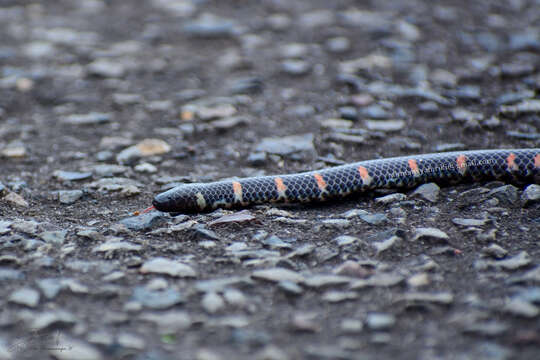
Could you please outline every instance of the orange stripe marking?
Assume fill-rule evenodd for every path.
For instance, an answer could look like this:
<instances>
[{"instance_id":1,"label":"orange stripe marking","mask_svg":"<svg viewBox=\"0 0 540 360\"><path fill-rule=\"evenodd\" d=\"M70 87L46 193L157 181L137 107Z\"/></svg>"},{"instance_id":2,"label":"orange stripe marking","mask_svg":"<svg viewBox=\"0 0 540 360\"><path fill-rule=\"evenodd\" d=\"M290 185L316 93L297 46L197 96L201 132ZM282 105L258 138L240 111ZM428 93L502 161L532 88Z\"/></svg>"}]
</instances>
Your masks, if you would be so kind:
<instances>
[{"instance_id":1,"label":"orange stripe marking","mask_svg":"<svg viewBox=\"0 0 540 360\"><path fill-rule=\"evenodd\" d=\"M369 184L371 181L372 180L370 175L369 174L368 170L364 167L363 166L359 166L358 169L358 171L361 177L364 184Z\"/></svg>"},{"instance_id":2,"label":"orange stripe marking","mask_svg":"<svg viewBox=\"0 0 540 360\"><path fill-rule=\"evenodd\" d=\"M536 168L540 168L540 154L537 154L534 159L534 163Z\"/></svg>"},{"instance_id":3,"label":"orange stripe marking","mask_svg":"<svg viewBox=\"0 0 540 360\"><path fill-rule=\"evenodd\" d=\"M516 156L514 153L510 153L507 158L508 169L511 170L518 170L519 168L517 164L515 162Z\"/></svg>"},{"instance_id":4,"label":"orange stripe marking","mask_svg":"<svg viewBox=\"0 0 540 360\"><path fill-rule=\"evenodd\" d=\"M242 196L242 186L239 182L233 181L232 184L234 193L236 197L241 198Z\"/></svg>"},{"instance_id":5,"label":"orange stripe marking","mask_svg":"<svg viewBox=\"0 0 540 360\"><path fill-rule=\"evenodd\" d=\"M288 189L287 188L284 183L282 179L283 178L277 177L275 179L274 177L275 184L278 192L284 192Z\"/></svg>"},{"instance_id":6,"label":"orange stripe marking","mask_svg":"<svg viewBox=\"0 0 540 360\"><path fill-rule=\"evenodd\" d=\"M370 177L368 171L365 167L361 166L359 166L358 169L360 175L363 180L365 180Z\"/></svg>"},{"instance_id":7,"label":"orange stripe marking","mask_svg":"<svg viewBox=\"0 0 540 360\"><path fill-rule=\"evenodd\" d=\"M460 173L463 174L465 173L467 166L467 158L465 155L461 154L456 159L457 166Z\"/></svg>"},{"instance_id":8,"label":"orange stripe marking","mask_svg":"<svg viewBox=\"0 0 540 360\"><path fill-rule=\"evenodd\" d=\"M313 176L315 177L317 184L320 190L324 190L325 189L327 185L323 178L320 174L316 173Z\"/></svg>"},{"instance_id":9,"label":"orange stripe marking","mask_svg":"<svg viewBox=\"0 0 540 360\"><path fill-rule=\"evenodd\" d=\"M409 159L408 162L409 167L415 175L417 175L419 174L419 170L418 165L415 159Z\"/></svg>"}]
</instances>

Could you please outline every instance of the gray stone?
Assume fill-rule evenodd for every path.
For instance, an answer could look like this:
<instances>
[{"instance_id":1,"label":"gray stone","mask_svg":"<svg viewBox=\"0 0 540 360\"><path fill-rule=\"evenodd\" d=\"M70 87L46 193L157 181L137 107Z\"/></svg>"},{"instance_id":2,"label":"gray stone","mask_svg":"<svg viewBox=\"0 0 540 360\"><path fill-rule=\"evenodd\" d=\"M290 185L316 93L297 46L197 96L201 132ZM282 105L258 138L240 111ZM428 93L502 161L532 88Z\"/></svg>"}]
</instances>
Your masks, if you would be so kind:
<instances>
[{"instance_id":1,"label":"gray stone","mask_svg":"<svg viewBox=\"0 0 540 360\"><path fill-rule=\"evenodd\" d=\"M370 119L378 120L382 120L390 118L391 114L390 112L389 112L379 104L375 104L364 107L360 112L360 114L364 117Z\"/></svg>"},{"instance_id":2,"label":"gray stone","mask_svg":"<svg viewBox=\"0 0 540 360\"><path fill-rule=\"evenodd\" d=\"M440 188L437 184L433 183L428 183L420 186L410 195L413 196L418 196L433 203L437 202L440 190Z\"/></svg>"},{"instance_id":3,"label":"gray stone","mask_svg":"<svg viewBox=\"0 0 540 360\"><path fill-rule=\"evenodd\" d=\"M43 240L48 243L51 243L57 245L61 245L64 243L66 235L67 235L67 231L63 230L59 231L46 231L39 234L39 237Z\"/></svg>"},{"instance_id":4,"label":"gray stone","mask_svg":"<svg viewBox=\"0 0 540 360\"><path fill-rule=\"evenodd\" d=\"M379 225L388 221L388 219L385 214L380 213L377 213L373 214L368 214L360 215L360 219L372 225Z\"/></svg>"},{"instance_id":5,"label":"gray stone","mask_svg":"<svg viewBox=\"0 0 540 360\"><path fill-rule=\"evenodd\" d=\"M471 321L465 325L463 331L469 333L492 337L495 336L499 336L503 334L507 331L509 327L505 324L496 320L486 321L481 322L476 319L473 320L475 321Z\"/></svg>"},{"instance_id":6,"label":"gray stone","mask_svg":"<svg viewBox=\"0 0 540 360\"><path fill-rule=\"evenodd\" d=\"M284 60L281 64L282 71L290 75L299 76L305 75L309 73L311 69L311 65L307 62L303 60L289 59L291 60Z\"/></svg>"},{"instance_id":7,"label":"gray stone","mask_svg":"<svg viewBox=\"0 0 540 360\"><path fill-rule=\"evenodd\" d=\"M329 228L342 229L349 227L351 224L350 220L344 219L325 219L321 221L321 224L325 227Z\"/></svg>"},{"instance_id":8,"label":"gray stone","mask_svg":"<svg viewBox=\"0 0 540 360\"><path fill-rule=\"evenodd\" d=\"M525 132L517 131L506 131L506 135L513 138L525 140L535 140L540 139L540 132L533 132L529 131Z\"/></svg>"},{"instance_id":9,"label":"gray stone","mask_svg":"<svg viewBox=\"0 0 540 360\"><path fill-rule=\"evenodd\" d=\"M523 279L525 281L532 281L538 283L540 283L540 266L538 266L526 272L521 279Z\"/></svg>"},{"instance_id":10,"label":"gray stone","mask_svg":"<svg viewBox=\"0 0 540 360\"><path fill-rule=\"evenodd\" d=\"M416 228L415 231L413 238L410 240L415 241L421 239L430 239L445 242L447 242L449 238L447 234L439 229L435 228L429 228L419 227L421 228Z\"/></svg>"},{"instance_id":11,"label":"gray stone","mask_svg":"<svg viewBox=\"0 0 540 360\"><path fill-rule=\"evenodd\" d=\"M356 121L358 118L358 113L357 109L353 106L343 106L338 109L340 118L352 121Z\"/></svg>"},{"instance_id":12,"label":"gray stone","mask_svg":"<svg viewBox=\"0 0 540 360\"><path fill-rule=\"evenodd\" d=\"M179 0L152 0L151 2L153 6L160 9L166 13L178 17L183 18L187 18L193 15L197 10L197 3L189 1ZM155 358L149 358L146 360L152 360Z\"/></svg>"},{"instance_id":13,"label":"gray stone","mask_svg":"<svg viewBox=\"0 0 540 360\"><path fill-rule=\"evenodd\" d=\"M72 204L78 201L84 195L83 191L79 190L61 190L57 192L59 202L63 204L68 205Z\"/></svg>"},{"instance_id":14,"label":"gray stone","mask_svg":"<svg viewBox=\"0 0 540 360\"><path fill-rule=\"evenodd\" d=\"M380 242L376 242L372 243L372 245L376 250L378 255L379 254L387 250L399 243L401 242L401 238L395 235L392 235L387 239Z\"/></svg>"},{"instance_id":15,"label":"gray stone","mask_svg":"<svg viewBox=\"0 0 540 360\"><path fill-rule=\"evenodd\" d=\"M298 24L302 27L306 28L311 29L322 27L326 27L330 26L334 23L335 19L334 13L329 10L313 10L308 12L302 13L298 19Z\"/></svg>"},{"instance_id":16,"label":"gray stone","mask_svg":"<svg viewBox=\"0 0 540 360\"><path fill-rule=\"evenodd\" d=\"M402 296L401 300L411 303L432 303L444 305L450 305L454 300L452 293L448 292L431 293L421 292L408 292Z\"/></svg>"},{"instance_id":17,"label":"gray stone","mask_svg":"<svg viewBox=\"0 0 540 360\"><path fill-rule=\"evenodd\" d=\"M281 240L278 236L274 235L273 235L261 241L263 244L269 246L270 248L283 249L291 249L292 245Z\"/></svg>"},{"instance_id":18,"label":"gray stone","mask_svg":"<svg viewBox=\"0 0 540 360\"><path fill-rule=\"evenodd\" d=\"M465 85L455 89L451 89L444 92L444 95L448 97L453 97L464 100L479 100L481 97L481 89L479 86L471 85Z\"/></svg>"},{"instance_id":19,"label":"gray stone","mask_svg":"<svg viewBox=\"0 0 540 360\"><path fill-rule=\"evenodd\" d=\"M223 294L223 296L227 303L238 308L242 308L245 307L247 301L246 297L240 290L234 289L226 289Z\"/></svg>"},{"instance_id":20,"label":"gray stone","mask_svg":"<svg viewBox=\"0 0 540 360\"><path fill-rule=\"evenodd\" d=\"M110 177L126 173L127 170L128 172L128 168L124 166L113 164L96 164L90 168L93 174L99 177Z\"/></svg>"},{"instance_id":21,"label":"gray stone","mask_svg":"<svg viewBox=\"0 0 540 360\"><path fill-rule=\"evenodd\" d=\"M522 299L517 298L513 298L506 302L504 309L507 312L511 314L527 318L536 318L540 313L540 311L537 306L534 305L529 302Z\"/></svg>"},{"instance_id":22,"label":"gray stone","mask_svg":"<svg viewBox=\"0 0 540 360\"><path fill-rule=\"evenodd\" d=\"M90 172L74 172L68 171L56 170L53 174L54 177L61 181L75 181L84 180L88 179L92 177L92 173Z\"/></svg>"},{"instance_id":23,"label":"gray stone","mask_svg":"<svg viewBox=\"0 0 540 360\"><path fill-rule=\"evenodd\" d=\"M267 153L265 152L253 152L248 155L247 160L248 163L253 166L262 166L266 164L267 160Z\"/></svg>"},{"instance_id":24,"label":"gray stone","mask_svg":"<svg viewBox=\"0 0 540 360\"><path fill-rule=\"evenodd\" d=\"M284 350L279 347L275 345L269 345L265 346L261 351L257 352L254 356L254 360L290 360L290 358Z\"/></svg>"},{"instance_id":25,"label":"gray stone","mask_svg":"<svg viewBox=\"0 0 540 360\"><path fill-rule=\"evenodd\" d=\"M499 111L500 114L510 117L516 117L521 115L532 114L540 113L540 100L534 99L536 100L526 100L519 103L515 105L500 106Z\"/></svg>"},{"instance_id":26,"label":"gray stone","mask_svg":"<svg viewBox=\"0 0 540 360\"><path fill-rule=\"evenodd\" d=\"M351 209L341 215L348 219L365 215L366 215L370 214L365 210L361 209Z\"/></svg>"},{"instance_id":27,"label":"gray stone","mask_svg":"<svg viewBox=\"0 0 540 360\"><path fill-rule=\"evenodd\" d=\"M305 104L300 104L302 105L297 105L289 108L286 110L287 114L299 118L308 118L312 116L316 113L316 110L313 106Z\"/></svg>"},{"instance_id":28,"label":"gray stone","mask_svg":"<svg viewBox=\"0 0 540 360\"><path fill-rule=\"evenodd\" d=\"M217 38L230 37L236 32L236 23L229 19L219 17L209 13L203 13L199 18L184 25L183 30L188 34L198 38L207 39Z\"/></svg>"},{"instance_id":29,"label":"gray stone","mask_svg":"<svg viewBox=\"0 0 540 360\"><path fill-rule=\"evenodd\" d=\"M439 107L436 102L432 101L427 101L423 102L418 105L418 109L422 112L429 115L434 115L438 113L439 111Z\"/></svg>"},{"instance_id":30,"label":"gray stone","mask_svg":"<svg viewBox=\"0 0 540 360\"><path fill-rule=\"evenodd\" d=\"M290 26L292 22L291 18L285 14L277 13L275 14L271 14L266 20L270 28L275 31L283 31L290 27Z\"/></svg>"},{"instance_id":31,"label":"gray stone","mask_svg":"<svg viewBox=\"0 0 540 360\"><path fill-rule=\"evenodd\" d=\"M512 297L514 298L529 302L531 303L540 304L540 287L527 287L517 293Z\"/></svg>"},{"instance_id":32,"label":"gray stone","mask_svg":"<svg viewBox=\"0 0 540 360\"><path fill-rule=\"evenodd\" d=\"M14 231L20 232L25 234L37 236L38 231L39 223L33 220L16 220L18 221L14 221L11 225L11 229Z\"/></svg>"},{"instance_id":33,"label":"gray stone","mask_svg":"<svg viewBox=\"0 0 540 360\"><path fill-rule=\"evenodd\" d=\"M328 286L332 286L349 284L353 279L347 276L333 275L317 274L319 275L313 275L305 279L305 285L309 287L319 288Z\"/></svg>"},{"instance_id":34,"label":"gray stone","mask_svg":"<svg viewBox=\"0 0 540 360\"><path fill-rule=\"evenodd\" d=\"M12 205L23 207L28 207L29 205L27 201L20 195L14 192L9 192L4 196L2 200L7 202L11 204Z\"/></svg>"},{"instance_id":35,"label":"gray stone","mask_svg":"<svg viewBox=\"0 0 540 360\"><path fill-rule=\"evenodd\" d=\"M139 194L141 190L142 184L132 179L116 177L110 178L105 178L89 183L88 186L90 188L97 189L98 191L109 192L119 191L126 196L130 196Z\"/></svg>"},{"instance_id":36,"label":"gray stone","mask_svg":"<svg viewBox=\"0 0 540 360\"><path fill-rule=\"evenodd\" d=\"M277 286L286 293L293 295L300 295L304 292L303 288L296 283L292 281L287 280L283 280L278 282Z\"/></svg>"},{"instance_id":37,"label":"gray stone","mask_svg":"<svg viewBox=\"0 0 540 360\"><path fill-rule=\"evenodd\" d=\"M290 281L296 283L300 283L305 281L304 277L300 274L294 271L288 269L275 267L277 268L272 268L261 270L255 270L251 276L256 279L258 279L275 282L284 281Z\"/></svg>"},{"instance_id":38,"label":"gray stone","mask_svg":"<svg viewBox=\"0 0 540 360\"><path fill-rule=\"evenodd\" d=\"M344 291L327 291L321 296L321 300L332 303L337 303L349 300L354 300L358 298L358 294L356 292Z\"/></svg>"},{"instance_id":39,"label":"gray stone","mask_svg":"<svg viewBox=\"0 0 540 360\"><path fill-rule=\"evenodd\" d=\"M483 226L491 222L491 220L487 219L475 219L457 218L453 218L452 221L454 224L462 226Z\"/></svg>"},{"instance_id":40,"label":"gray stone","mask_svg":"<svg viewBox=\"0 0 540 360\"><path fill-rule=\"evenodd\" d=\"M126 72L126 66L120 62L112 60L106 59L98 59L87 65L86 70L91 75L103 77L108 78L119 78L124 76Z\"/></svg>"},{"instance_id":41,"label":"gray stone","mask_svg":"<svg viewBox=\"0 0 540 360\"><path fill-rule=\"evenodd\" d=\"M334 239L338 246L343 246L350 245L359 241L359 238L353 236L347 235L340 235Z\"/></svg>"},{"instance_id":42,"label":"gray stone","mask_svg":"<svg viewBox=\"0 0 540 360\"><path fill-rule=\"evenodd\" d=\"M144 306L148 308L155 309L166 309L171 307L184 301L184 299L180 292L176 290L171 288L163 290L150 290L141 286L135 287L132 297L132 300L140 303Z\"/></svg>"},{"instance_id":43,"label":"gray stone","mask_svg":"<svg viewBox=\"0 0 540 360\"><path fill-rule=\"evenodd\" d=\"M336 53L342 53L347 52L350 48L350 41L348 38L344 37L335 37L327 40L325 44L329 52Z\"/></svg>"},{"instance_id":44,"label":"gray stone","mask_svg":"<svg viewBox=\"0 0 540 360\"><path fill-rule=\"evenodd\" d=\"M157 167L147 162L143 162L135 166L134 169L136 172L143 173L152 174L158 172Z\"/></svg>"},{"instance_id":45,"label":"gray stone","mask_svg":"<svg viewBox=\"0 0 540 360\"><path fill-rule=\"evenodd\" d=\"M10 227L13 222L12 221L4 220L0 220L0 235L6 234L10 232Z\"/></svg>"},{"instance_id":46,"label":"gray stone","mask_svg":"<svg viewBox=\"0 0 540 360\"><path fill-rule=\"evenodd\" d=\"M151 211L146 213L141 213L140 215L131 217L125 218L119 221L119 223L125 226L130 230L139 231L147 230L151 229L164 221L163 213L156 211Z\"/></svg>"},{"instance_id":47,"label":"gray stone","mask_svg":"<svg viewBox=\"0 0 540 360\"><path fill-rule=\"evenodd\" d=\"M306 44L298 43L288 43L281 46L280 45L279 51L280 55L284 58L300 58L305 56L308 52L308 47Z\"/></svg>"},{"instance_id":48,"label":"gray stone","mask_svg":"<svg viewBox=\"0 0 540 360\"><path fill-rule=\"evenodd\" d=\"M117 105L121 106L132 105L137 104L143 102L144 99L143 99L142 95L138 94L128 93L113 93L112 96L113 102Z\"/></svg>"},{"instance_id":49,"label":"gray stone","mask_svg":"<svg viewBox=\"0 0 540 360\"><path fill-rule=\"evenodd\" d=\"M501 268L507 270L515 270L527 266L531 263L531 259L529 255L526 251L523 251L512 257L506 258L503 260L477 260L475 263L475 267L480 270L487 269L491 267L496 268Z\"/></svg>"},{"instance_id":50,"label":"gray stone","mask_svg":"<svg viewBox=\"0 0 540 360\"><path fill-rule=\"evenodd\" d=\"M357 319L347 318L346 318L341 321L340 327L343 332L352 334L359 333L363 330L364 325L362 321Z\"/></svg>"},{"instance_id":51,"label":"gray stone","mask_svg":"<svg viewBox=\"0 0 540 360\"><path fill-rule=\"evenodd\" d=\"M218 234L217 234L213 231L206 228L201 224L193 226L189 229L190 235L192 235L194 239L199 240L213 240L220 241L221 239Z\"/></svg>"},{"instance_id":52,"label":"gray stone","mask_svg":"<svg viewBox=\"0 0 540 360\"><path fill-rule=\"evenodd\" d=\"M227 288L236 285L248 285L253 283L249 277L236 277L232 276L234 277L229 277L225 278L200 281L196 282L195 287L197 291L204 292L222 292Z\"/></svg>"},{"instance_id":53,"label":"gray stone","mask_svg":"<svg viewBox=\"0 0 540 360\"><path fill-rule=\"evenodd\" d=\"M404 120L397 119L395 120L366 120L365 123L366 128L371 131L393 132L402 130L406 124Z\"/></svg>"},{"instance_id":54,"label":"gray stone","mask_svg":"<svg viewBox=\"0 0 540 360\"><path fill-rule=\"evenodd\" d=\"M391 314L379 313L369 313L366 318L365 322L367 327L372 330L384 330L389 329L393 327L396 321L395 317Z\"/></svg>"},{"instance_id":55,"label":"gray stone","mask_svg":"<svg viewBox=\"0 0 540 360\"><path fill-rule=\"evenodd\" d=\"M534 98L535 94L536 93L532 90L522 90L524 91L514 92L506 92L499 96L496 101L496 105L507 105L518 102L524 100Z\"/></svg>"},{"instance_id":56,"label":"gray stone","mask_svg":"<svg viewBox=\"0 0 540 360\"><path fill-rule=\"evenodd\" d=\"M350 135L339 132L337 133L333 133L329 134L328 139L331 141L338 143L346 143L359 144L363 144L366 142L366 138L364 136L356 135Z\"/></svg>"},{"instance_id":57,"label":"gray stone","mask_svg":"<svg viewBox=\"0 0 540 360\"><path fill-rule=\"evenodd\" d=\"M225 302L224 302L222 297L215 292L209 292L205 293L201 301L202 306L208 313L213 314L222 309L225 307Z\"/></svg>"},{"instance_id":58,"label":"gray stone","mask_svg":"<svg viewBox=\"0 0 540 360\"><path fill-rule=\"evenodd\" d=\"M531 184L525 188L521 197L521 199L524 205L528 205L536 203L540 201L540 185L535 184Z\"/></svg>"},{"instance_id":59,"label":"gray stone","mask_svg":"<svg viewBox=\"0 0 540 360\"><path fill-rule=\"evenodd\" d=\"M140 320L148 321L156 324L158 328L158 332L161 334L169 334L188 329L191 326L192 322L191 318L189 314L183 311L167 311L165 312L146 312L142 313L139 317Z\"/></svg>"},{"instance_id":60,"label":"gray stone","mask_svg":"<svg viewBox=\"0 0 540 360\"><path fill-rule=\"evenodd\" d=\"M528 50L537 51L540 49L540 37L538 33L534 27L530 27L520 33L512 33L510 36L509 49L512 51L530 51Z\"/></svg>"},{"instance_id":61,"label":"gray stone","mask_svg":"<svg viewBox=\"0 0 540 360\"><path fill-rule=\"evenodd\" d=\"M465 123L475 121L479 121L483 119L483 114L479 113L476 113L463 108L455 108L451 113L453 119L458 122L463 123Z\"/></svg>"},{"instance_id":62,"label":"gray stone","mask_svg":"<svg viewBox=\"0 0 540 360\"><path fill-rule=\"evenodd\" d=\"M387 204L396 203L407 199L407 195L400 193L393 193L395 194L391 194L381 197L375 198L375 202L378 203Z\"/></svg>"},{"instance_id":63,"label":"gray stone","mask_svg":"<svg viewBox=\"0 0 540 360\"><path fill-rule=\"evenodd\" d=\"M496 116L491 116L491 117L482 121L483 126L489 129L495 129L501 126L501 122L499 118Z\"/></svg>"},{"instance_id":64,"label":"gray stone","mask_svg":"<svg viewBox=\"0 0 540 360\"><path fill-rule=\"evenodd\" d=\"M231 129L240 126L248 125L251 121L250 118L243 116L235 116L233 117L227 117L220 119L212 121L208 126L215 130L222 131Z\"/></svg>"},{"instance_id":65,"label":"gray stone","mask_svg":"<svg viewBox=\"0 0 540 360\"><path fill-rule=\"evenodd\" d=\"M13 303L30 307L35 307L38 305L40 297L39 292L32 288L24 287L26 288L21 288L15 291L10 295L8 300Z\"/></svg>"},{"instance_id":66,"label":"gray stone","mask_svg":"<svg viewBox=\"0 0 540 360\"><path fill-rule=\"evenodd\" d=\"M263 152L280 155L290 155L296 153L302 152L315 153L315 148L313 142L314 137L312 133L308 133L301 135L296 135L273 138L265 138L256 146L255 151L259 152Z\"/></svg>"},{"instance_id":67,"label":"gray stone","mask_svg":"<svg viewBox=\"0 0 540 360\"><path fill-rule=\"evenodd\" d=\"M51 311L46 311L36 314L31 318L29 327L36 330L42 330L50 327L57 326L68 326L73 325L76 321L76 317L72 313L62 310L49 310Z\"/></svg>"},{"instance_id":68,"label":"gray stone","mask_svg":"<svg viewBox=\"0 0 540 360\"><path fill-rule=\"evenodd\" d=\"M44 296L48 299L52 299L57 296L57 295L64 287L65 286L61 283L60 279L54 278L48 278L44 279L37 280L37 284Z\"/></svg>"},{"instance_id":69,"label":"gray stone","mask_svg":"<svg viewBox=\"0 0 540 360\"><path fill-rule=\"evenodd\" d=\"M111 113L101 113L93 112L86 114L75 114L63 117L61 120L62 123L70 125L83 125L88 126L107 123L111 121L112 117Z\"/></svg>"},{"instance_id":70,"label":"gray stone","mask_svg":"<svg viewBox=\"0 0 540 360\"><path fill-rule=\"evenodd\" d=\"M491 244L487 247L484 247L482 250L484 253L496 259L501 259L505 257L508 253L508 251L500 246L496 244Z\"/></svg>"},{"instance_id":71,"label":"gray stone","mask_svg":"<svg viewBox=\"0 0 540 360\"><path fill-rule=\"evenodd\" d=\"M51 347L48 351L55 359L62 360L84 359L85 360L102 360L103 357L99 349L83 341L71 338L63 337L61 341L66 343L70 345L67 351L64 347L59 346L55 347Z\"/></svg>"},{"instance_id":72,"label":"gray stone","mask_svg":"<svg viewBox=\"0 0 540 360\"><path fill-rule=\"evenodd\" d=\"M142 246L138 244L134 244L126 241L120 241L114 239L106 242L96 246L92 250L92 252L97 253L101 253L118 251L129 252L135 251L136 252L141 250Z\"/></svg>"},{"instance_id":73,"label":"gray stone","mask_svg":"<svg viewBox=\"0 0 540 360\"><path fill-rule=\"evenodd\" d=\"M518 190L515 186L511 185L505 185L492 189L488 194L488 196L492 196L496 198L503 203L508 204L516 204L519 198L518 195Z\"/></svg>"},{"instance_id":74,"label":"gray stone","mask_svg":"<svg viewBox=\"0 0 540 360\"><path fill-rule=\"evenodd\" d=\"M175 261L161 257L157 257L152 259L145 262L140 269L140 273L150 273L165 274L176 277L196 277L197 275L196 271L188 265Z\"/></svg>"},{"instance_id":75,"label":"gray stone","mask_svg":"<svg viewBox=\"0 0 540 360\"><path fill-rule=\"evenodd\" d=\"M227 86L228 92L232 94L244 94L249 95L262 93L264 89L264 83L262 79L258 77L241 77L228 81Z\"/></svg>"},{"instance_id":76,"label":"gray stone","mask_svg":"<svg viewBox=\"0 0 540 360\"><path fill-rule=\"evenodd\" d=\"M377 273L367 279L362 279L354 281L351 285L349 289L360 289L368 287L385 287L396 286L404 281L404 276L396 273Z\"/></svg>"}]
</instances>

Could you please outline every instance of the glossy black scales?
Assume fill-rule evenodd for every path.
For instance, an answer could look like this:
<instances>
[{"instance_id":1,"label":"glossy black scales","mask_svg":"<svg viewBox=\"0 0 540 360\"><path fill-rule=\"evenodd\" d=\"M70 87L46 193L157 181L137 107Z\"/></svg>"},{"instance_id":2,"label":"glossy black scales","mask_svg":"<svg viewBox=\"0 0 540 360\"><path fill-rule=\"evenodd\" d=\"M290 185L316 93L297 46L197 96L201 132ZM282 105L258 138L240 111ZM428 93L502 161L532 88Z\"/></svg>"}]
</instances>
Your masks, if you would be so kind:
<instances>
[{"instance_id":1,"label":"glossy black scales","mask_svg":"<svg viewBox=\"0 0 540 360\"><path fill-rule=\"evenodd\" d=\"M407 188L428 182L438 182L451 183L497 179L513 182L521 182L540 183L540 149L517 149L513 150L485 150L428 154L364 161L321 170L295 174L246 178L230 181L181 185L157 195L152 203L157 210L168 212L192 212L205 211L221 207L244 206L257 203L282 201L295 202L319 201L347 195L351 193L377 188Z\"/></svg>"}]
</instances>

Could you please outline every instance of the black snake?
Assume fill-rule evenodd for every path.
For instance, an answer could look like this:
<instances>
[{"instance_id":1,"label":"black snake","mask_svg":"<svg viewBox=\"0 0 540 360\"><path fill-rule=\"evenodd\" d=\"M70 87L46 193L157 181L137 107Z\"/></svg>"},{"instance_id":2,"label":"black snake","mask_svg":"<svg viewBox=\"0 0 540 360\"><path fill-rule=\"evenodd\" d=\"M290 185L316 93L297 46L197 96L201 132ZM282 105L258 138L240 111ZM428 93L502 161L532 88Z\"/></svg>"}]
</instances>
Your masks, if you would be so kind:
<instances>
[{"instance_id":1,"label":"black snake","mask_svg":"<svg viewBox=\"0 0 540 360\"><path fill-rule=\"evenodd\" d=\"M427 154L363 161L320 170L293 174L243 178L235 180L206 183L195 183L181 185L159 194L153 199L153 207L163 212L193 212L206 211L222 207L247 206L251 204L271 202L303 202L320 201L378 188L408 188L427 182L448 182L453 183L497 179L517 182L540 183L540 149L514 149L510 150L481 150Z\"/></svg>"}]
</instances>

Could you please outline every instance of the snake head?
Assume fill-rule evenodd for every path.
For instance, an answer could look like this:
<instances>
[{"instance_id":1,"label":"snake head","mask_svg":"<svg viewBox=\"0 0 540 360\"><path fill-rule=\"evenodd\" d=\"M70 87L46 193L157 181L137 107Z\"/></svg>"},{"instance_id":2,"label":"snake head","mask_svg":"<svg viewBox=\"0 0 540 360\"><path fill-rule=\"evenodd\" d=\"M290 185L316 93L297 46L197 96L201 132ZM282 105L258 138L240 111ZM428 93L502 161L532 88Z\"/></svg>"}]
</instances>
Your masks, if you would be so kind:
<instances>
[{"instance_id":1,"label":"snake head","mask_svg":"<svg viewBox=\"0 0 540 360\"><path fill-rule=\"evenodd\" d=\"M183 184L155 196L152 205L158 210L164 212L176 212L185 213L203 211L206 207L206 201L203 195L198 191L200 184Z\"/></svg>"}]
</instances>

